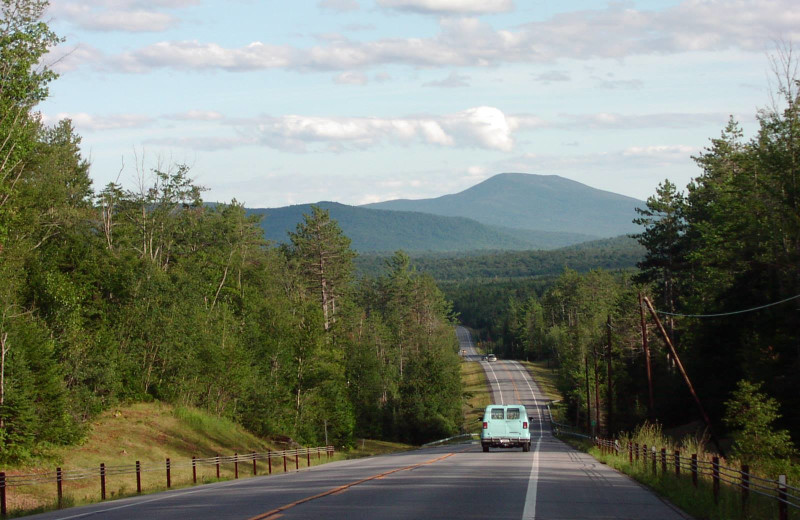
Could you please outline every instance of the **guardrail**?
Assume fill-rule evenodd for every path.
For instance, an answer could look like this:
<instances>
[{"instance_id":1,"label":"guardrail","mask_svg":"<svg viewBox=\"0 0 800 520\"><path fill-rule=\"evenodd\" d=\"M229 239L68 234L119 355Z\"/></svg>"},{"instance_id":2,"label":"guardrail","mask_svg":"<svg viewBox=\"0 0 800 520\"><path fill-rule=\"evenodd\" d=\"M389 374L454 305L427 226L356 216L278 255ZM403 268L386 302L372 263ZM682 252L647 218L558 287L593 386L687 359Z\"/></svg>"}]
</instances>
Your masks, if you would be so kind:
<instances>
[{"instance_id":1,"label":"guardrail","mask_svg":"<svg viewBox=\"0 0 800 520\"><path fill-rule=\"evenodd\" d=\"M587 439L591 439L590 435L587 435L573 431L573 428L569 425L564 424L556 422L553 418L551 409L549 405L560 401L551 401L546 404L546 406L552 430L555 435L559 435L559 434L572 436Z\"/></svg>"},{"instance_id":2,"label":"guardrail","mask_svg":"<svg viewBox=\"0 0 800 520\"><path fill-rule=\"evenodd\" d=\"M650 466L654 475L658 475L660 469L661 476L672 475L676 478L691 478L693 486L698 487L700 481L710 482L715 503L719 503L721 485L741 494L741 506L743 513L747 513L750 503L751 493L768 498L777 504L778 520L788 520L790 508L796 512L800 511L800 488L788 485L785 475L781 475L776 479L768 479L754 475L748 465L743 465L739 468L724 466L727 462L715 456L698 457L698 454L692 454L688 457L678 450L670 452L665 448L629 443L625 446L614 440L595 438L594 443L601 451L603 455L626 457L631 465L640 464L646 468Z\"/></svg>"},{"instance_id":3,"label":"guardrail","mask_svg":"<svg viewBox=\"0 0 800 520\"><path fill-rule=\"evenodd\" d=\"M451 441L462 438L469 438L478 437L481 435L478 433L464 433L466 434L461 434L443 439L438 440L423 444L422 446L425 447L433 446Z\"/></svg>"},{"instance_id":4,"label":"guardrail","mask_svg":"<svg viewBox=\"0 0 800 520\"><path fill-rule=\"evenodd\" d=\"M0 472L0 516L7 517L7 495L10 488L51 484L56 486L58 509L63 506L63 482L91 479L100 479L100 500L106 500L106 482L108 477L124 475L136 475L136 493L142 493L142 473L163 471L167 489L171 488L173 470L192 468L192 483L197 484L197 468L204 466L215 466L215 478L220 478L220 465L233 465L235 479L239 479L239 464L252 462L252 474L257 475L258 470L257 461L267 461L267 474L273 474L273 459L282 460L283 472L287 472L287 461L293 464L296 470L300 470L301 457L305 457L308 468L312 465L312 454L316 456L319 461L324 453L328 460L335 452L334 446L329 445L324 447L302 448L276 451L258 452L201 458L194 457L190 460L175 463L166 457L164 464L152 465L142 465L139 460L133 464L108 466L102 463L95 467L64 470L60 467L51 472L44 472L8 475L4 472Z\"/></svg>"}]
</instances>

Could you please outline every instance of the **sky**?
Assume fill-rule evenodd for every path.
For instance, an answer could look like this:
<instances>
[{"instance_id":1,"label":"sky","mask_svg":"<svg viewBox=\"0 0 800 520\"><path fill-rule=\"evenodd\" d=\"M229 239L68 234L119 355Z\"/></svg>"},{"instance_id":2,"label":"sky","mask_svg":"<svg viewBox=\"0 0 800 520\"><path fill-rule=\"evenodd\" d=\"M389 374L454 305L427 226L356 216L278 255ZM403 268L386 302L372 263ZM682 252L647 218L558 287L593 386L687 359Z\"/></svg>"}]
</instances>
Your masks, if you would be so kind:
<instances>
[{"instance_id":1,"label":"sky","mask_svg":"<svg viewBox=\"0 0 800 520\"><path fill-rule=\"evenodd\" d=\"M654 0L605 2L580 0L51 0L45 20L65 41L47 55L46 63L60 74L39 110L48 125L69 117L82 137L82 153L91 163L90 174L97 190L114 181L132 190L155 169L168 170L187 164L196 183L205 187L204 200L226 202L235 199L249 207L272 207L328 200L356 205L399 198L425 198L458 192L501 172L554 174L606 190L645 200L665 178L682 187L701 173L692 159L735 117L749 137L757 131L757 111L768 106L774 89L770 60L780 42L800 41L800 3L794 0Z\"/></svg>"}]
</instances>

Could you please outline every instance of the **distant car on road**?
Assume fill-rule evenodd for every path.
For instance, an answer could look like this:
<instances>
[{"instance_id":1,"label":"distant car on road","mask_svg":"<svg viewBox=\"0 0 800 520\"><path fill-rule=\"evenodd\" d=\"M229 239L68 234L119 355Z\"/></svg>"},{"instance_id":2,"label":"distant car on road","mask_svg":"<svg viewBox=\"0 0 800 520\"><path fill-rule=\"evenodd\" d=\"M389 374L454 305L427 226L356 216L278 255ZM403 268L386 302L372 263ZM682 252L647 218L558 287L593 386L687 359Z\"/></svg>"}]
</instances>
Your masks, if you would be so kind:
<instances>
[{"instance_id":1,"label":"distant car on road","mask_svg":"<svg viewBox=\"0 0 800 520\"><path fill-rule=\"evenodd\" d=\"M531 444L528 417L525 407L520 404L501 405L497 404L492 404L486 407L483 419L483 427L480 435L483 451L488 452L490 447L499 447L503 448L522 447L523 452L529 452Z\"/></svg>"},{"instance_id":2,"label":"distant car on road","mask_svg":"<svg viewBox=\"0 0 800 520\"><path fill-rule=\"evenodd\" d=\"M487 355L483 355L482 357L482 361L487 361Z\"/></svg>"},{"instance_id":3,"label":"distant car on road","mask_svg":"<svg viewBox=\"0 0 800 520\"><path fill-rule=\"evenodd\" d=\"M488 361L492 362L497 360L497 358L495 354L489 354L487 358L487 362Z\"/></svg>"}]
</instances>

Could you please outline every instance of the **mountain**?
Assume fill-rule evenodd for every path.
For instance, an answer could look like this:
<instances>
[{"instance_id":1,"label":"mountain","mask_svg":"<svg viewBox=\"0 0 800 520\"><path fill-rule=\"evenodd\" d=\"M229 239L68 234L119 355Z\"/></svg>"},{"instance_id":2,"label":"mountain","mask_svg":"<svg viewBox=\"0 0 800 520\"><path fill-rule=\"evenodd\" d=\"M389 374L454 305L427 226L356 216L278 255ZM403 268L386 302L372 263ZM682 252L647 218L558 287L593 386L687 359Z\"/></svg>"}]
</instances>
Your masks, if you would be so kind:
<instances>
[{"instance_id":1,"label":"mountain","mask_svg":"<svg viewBox=\"0 0 800 520\"><path fill-rule=\"evenodd\" d=\"M462 192L430 199L411 200L401 199L364 205L363 208L422 212L436 215L469 217L484 224L509 228L554 232L580 233L602 237L610 237L641 231L631 222L636 216L634 208L644 206L644 202L633 198L589 187L583 184L554 175L540 175L517 173L503 173L494 176Z\"/></svg>"},{"instance_id":2,"label":"mountain","mask_svg":"<svg viewBox=\"0 0 800 520\"><path fill-rule=\"evenodd\" d=\"M353 248L360 252L391 252L401 249L410 252L447 252L485 250L514 250L551 249L596 238L582 233L560 233L510 229L488 226L465 217L450 217L404 211L389 211L352 206L331 202L321 202L317 205L329 211L332 218L337 220L344 233L351 239ZM303 214L311 214L310 203L277 208L247 209L247 213L262 216L261 225L268 240L284 243L288 241L287 231L294 231Z\"/></svg>"}]
</instances>

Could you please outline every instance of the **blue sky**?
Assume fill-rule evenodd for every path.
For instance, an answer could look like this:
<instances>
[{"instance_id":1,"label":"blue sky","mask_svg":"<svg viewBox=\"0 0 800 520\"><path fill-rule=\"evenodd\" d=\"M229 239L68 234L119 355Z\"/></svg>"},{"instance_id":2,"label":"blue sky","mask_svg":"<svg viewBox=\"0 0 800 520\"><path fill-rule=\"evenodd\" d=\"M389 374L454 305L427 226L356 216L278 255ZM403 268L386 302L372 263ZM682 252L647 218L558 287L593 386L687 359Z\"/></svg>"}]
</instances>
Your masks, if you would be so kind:
<instances>
[{"instance_id":1,"label":"blue sky","mask_svg":"<svg viewBox=\"0 0 800 520\"><path fill-rule=\"evenodd\" d=\"M207 188L206 200L228 201L234 198L253 208L330 200L355 204L398 198L426 198L462 190L497 173L509 171L560 175L595 187L645 199L665 177L683 186L700 172L690 158L721 132L730 114L738 118L749 136L756 130L755 112L770 103L770 61L776 41L797 41L800 34L800 9L794 0L716 0L591 2L538 0L227 0L52 0L46 20L66 41L47 57L61 76L51 87L51 97L39 107L47 123L69 116L83 138L83 151L92 163L91 174L97 188L116 180L130 189L152 169L188 164L196 181Z\"/></svg>"}]
</instances>

